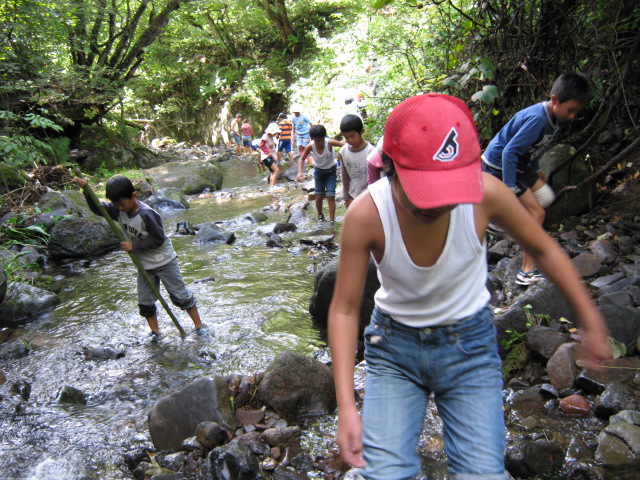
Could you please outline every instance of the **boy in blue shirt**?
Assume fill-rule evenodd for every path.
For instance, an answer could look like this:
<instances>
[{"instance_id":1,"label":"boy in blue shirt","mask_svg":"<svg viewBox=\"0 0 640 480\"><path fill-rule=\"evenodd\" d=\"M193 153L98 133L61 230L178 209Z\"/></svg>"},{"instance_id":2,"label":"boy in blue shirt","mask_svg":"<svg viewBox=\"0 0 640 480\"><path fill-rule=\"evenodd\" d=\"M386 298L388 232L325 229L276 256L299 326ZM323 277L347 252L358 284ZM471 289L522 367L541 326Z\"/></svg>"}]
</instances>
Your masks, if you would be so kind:
<instances>
[{"instance_id":1,"label":"boy in blue shirt","mask_svg":"<svg viewBox=\"0 0 640 480\"><path fill-rule=\"evenodd\" d=\"M197 333L203 333L205 328L200 318L195 297L187 288L181 275L177 260L177 255L170 240L165 234L162 220L159 214L149 206L137 200L137 194L131 181L123 176L115 176L108 180L106 186L106 196L112 202L101 202L112 219L121 225L126 241L121 242L122 249L127 252L134 252L148 274L158 289L161 281L165 287L173 304L187 312L193 321ZM139 312L147 321L151 330L152 341L156 340L160 334L157 318L156 299L155 294L140 272L138 272L137 287ZM91 199L85 194L88 205L95 214L101 215L100 211ZM82 189L87 183L87 179L79 178L75 180Z\"/></svg>"},{"instance_id":2,"label":"boy in blue shirt","mask_svg":"<svg viewBox=\"0 0 640 480\"><path fill-rule=\"evenodd\" d=\"M537 158L543 149L547 147L559 129L558 124L573 120L589 99L589 81L584 75L576 73L563 73L555 81L552 87L549 101L536 104L516 113L491 141L482 155L483 170L501 180L514 192L521 202L538 223L542 225L545 217L544 209L552 203L555 197L544 176L539 170ZM522 266L516 277L516 284L527 286L538 282L544 278L536 267L533 258L524 251ZM499 228L494 228L494 232L500 232Z\"/></svg>"},{"instance_id":3,"label":"boy in blue shirt","mask_svg":"<svg viewBox=\"0 0 640 480\"><path fill-rule=\"evenodd\" d=\"M294 114L291 120L296 139L299 155L301 156L304 150L310 142L311 138L309 132L309 130L312 125L311 119L300 112L302 108L299 104L292 105L291 110Z\"/></svg>"}]
</instances>

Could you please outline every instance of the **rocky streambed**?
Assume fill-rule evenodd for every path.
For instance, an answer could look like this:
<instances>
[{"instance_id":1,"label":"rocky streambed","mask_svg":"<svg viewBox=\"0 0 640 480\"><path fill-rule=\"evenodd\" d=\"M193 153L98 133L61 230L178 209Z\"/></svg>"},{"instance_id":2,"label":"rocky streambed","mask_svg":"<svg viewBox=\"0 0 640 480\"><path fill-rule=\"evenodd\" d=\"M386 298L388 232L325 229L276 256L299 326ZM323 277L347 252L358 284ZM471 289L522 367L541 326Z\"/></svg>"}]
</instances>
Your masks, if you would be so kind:
<instances>
[{"instance_id":1,"label":"rocky streambed","mask_svg":"<svg viewBox=\"0 0 640 480\"><path fill-rule=\"evenodd\" d=\"M49 249L15 248L6 253L42 265L41 273L29 282L11 285L1 304L0 387L2 418L0 477L9 479L234 478L347 478L352 474L337 458L334 442L335 420L330 364L323 333L332 290L343 210L339 210L336 224L318 223L300 184L282 179L280 192L271 194L250 158L230 158L226 152L185 147L172 152L191 168L188 175L169 175L171 165L160 166L167 178L179 177L183 183L203 163L211 184L184 198L185 183L158 188L142 183L165 217L165 227L178 251L183 274L196 296L211 335L201 338L189 331L186 316L179 316L189 334L182 340L166 317L160 319L166 335L158 345L150 345L135 305L135 282L132 267L98 219L88 214L78 192L49 192L41 207L52 215L72 214L54 227ZM638 355L640 327L639 217L602 208L585 215L567 217L549 229L570 255L594 295L612 333L616 355L600 373L585 370L575 363L576 319L554 287L546 282L525 290L513 282L520 262L518 247L508 240L490 237L488 286L492 294L505 373L505 411L508 427L507 467L513 478L636 478L640 460L640 361ZM420 445L426 479L447 479L439 417L431 402ZM369 275L361 317L366 323L377 282L373 268ZM363 365L359 365L358 394L362 394Z\"/></svg>"}]
</instances>

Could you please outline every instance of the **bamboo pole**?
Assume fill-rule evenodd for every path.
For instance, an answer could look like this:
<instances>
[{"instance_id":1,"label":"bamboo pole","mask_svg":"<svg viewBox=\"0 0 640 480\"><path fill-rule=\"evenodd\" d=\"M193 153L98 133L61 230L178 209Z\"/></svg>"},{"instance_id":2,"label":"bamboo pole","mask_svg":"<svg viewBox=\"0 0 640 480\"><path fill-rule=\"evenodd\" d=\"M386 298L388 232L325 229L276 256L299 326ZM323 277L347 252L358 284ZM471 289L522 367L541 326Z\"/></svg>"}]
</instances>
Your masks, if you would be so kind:
<instances>
[{"instance_id":1,"label":"bamboo pole","mask_svg":"<svg viewBox=\"0 0 640 480\"><path fill-rule=\"evenodd\" d=\"M179 331L183 338L186 334L176 318L171 311L168 305L161 295L158 289L133 251L128 253L137 268L152 290ZM126 240L120 226L112 219L107 211L95 194L88 183L83 187L83 191L89 196L101 213L118 239L122 242ZM82 173L75 167L74 172L79 178L83 178Z\"/></svg>"}]
</instances>

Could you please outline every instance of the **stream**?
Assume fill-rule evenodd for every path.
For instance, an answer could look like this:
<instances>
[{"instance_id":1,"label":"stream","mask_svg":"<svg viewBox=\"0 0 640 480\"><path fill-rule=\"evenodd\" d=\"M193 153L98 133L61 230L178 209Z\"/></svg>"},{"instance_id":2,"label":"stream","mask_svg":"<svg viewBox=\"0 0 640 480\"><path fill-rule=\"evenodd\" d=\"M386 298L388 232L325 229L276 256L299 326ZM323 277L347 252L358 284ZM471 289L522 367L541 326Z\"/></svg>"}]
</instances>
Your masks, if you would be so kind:
<instances>
[{"instance_id":1,"label":"stream","mask_svg":"<svg viewBox=\"0 0 640 480\"><path fill-rule=\"evenodd\" d=\"M275 202L286 205L304 200L305 194L294 182L283 183L284 191L270 196L262 173L257 172L254 163L240 159L220 164L224 174L223 189L232 196L190 197L191 209L163 216L166 233L171 237L185 281L197 297L200 315L212 334L205 338L194 335L192 322L184 312L171 307L187 335L184 339L159 305L159 319L162 337L156 346L149 341L147 323L137 313L135 269L127 255L120 251L67 266L60 305L24 326L19 332L21 340L30 344L31 354L9 361L0 359L0 370L8 377L0 392L5 399L0 405L0 478L8 480L117 480L131 477L122 461L124 452L152 446L147 425L147 414L158 398L176 391L202 376L257 373L263 371L278 353L289 349L307 355L327 355L324 336L314 325L308 311L316 271L335 254L300 245L298 239L322 227L324 233L338 233L344 209L338 211L339 221L334 225L316 223L313 204L307 210L310 220L293 233L282 234L284 248L266 248L266 235L259 232L261 226L288 219L285 210L270 208ZM174 235L177 222L187 220L191 225L221 220L223 230L236 232L234 244L197 245L194 236ZM333 419L320 419L304 431L303 446L309 451L325 452L332 448ZM87 394L87 405L60 405L56 399L62 387L72 386ZM102 360L84 359L83 347L110 347L122 354L121 358ZM24 381L32 387L27 401L19 402L11 386ZM256 226L244 217L264 208L269 220Z\"/></svg>"}]
</instances>

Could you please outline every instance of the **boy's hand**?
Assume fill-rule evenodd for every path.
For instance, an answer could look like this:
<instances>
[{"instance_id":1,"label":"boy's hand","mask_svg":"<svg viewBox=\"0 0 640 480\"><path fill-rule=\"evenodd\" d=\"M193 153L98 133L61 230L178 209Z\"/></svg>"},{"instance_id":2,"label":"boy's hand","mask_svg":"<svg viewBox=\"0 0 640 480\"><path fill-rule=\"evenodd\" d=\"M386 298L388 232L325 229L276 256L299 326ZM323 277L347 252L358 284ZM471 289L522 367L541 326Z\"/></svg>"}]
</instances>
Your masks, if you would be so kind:
<instances>
[{"instance_id":1,"label":"boy's hand","mask_svg":"<svg viewBox=\"0 0 640 480\"><path fill-rule=\"evenodd\" d=\"M74 179L78 185L79 186L83 189L88 184L88 180L84 178L80 178L78 177Z\"/></svg>"},{"instance_id":2,"label":"boy's hand","mask_svg":"<svg viewBox=\"0 0 640 480\"><path fill-rule=\"evenodd\" d=\"M303 179L303 174L301 173L299 173L296 178L297 183L298 182L301 182Z\"/></svg>"},{"instance_id":3,"label":"boy's hand","mask_svg":"<svg viewBox=\"0 0 640 480\"><path fill-rule=\"evenodd\" d=\"M133 251L133 242L129 241L125 241L121 242L121 247L125 252L129 252Z\"/></svg>"},{"instance_id":4,"label":"boy's hand","mask_svg":"<svg viewBox=\"0 0 640 480\"><path fill-rule=\"evenodd\" d=\"M361 419L356 410L353 408L347 411L339 412L338 419L338 429L336 439L342 459L348 464L358 468L363 468L366 464L362 457L362 440L361 442L362 430Z\"/></svg>"},{"instance_id":5,"label":"boy's hand","mask_svg":"<svg viewBox=\"0 0 640 480\"><path fill-rule=\"evenodd\" d=\"M583 336L582 340L578 349L578 356L584 363L586 367L597 370L602 368L602 362L612 358L611 345L609 341L609 335L607 330L603 323L595 328L590 328L585 326L581 329Z\"/></svg>"}]
</instances>

